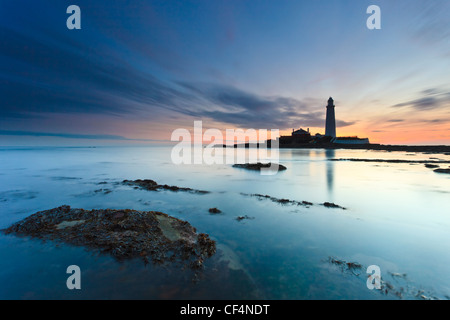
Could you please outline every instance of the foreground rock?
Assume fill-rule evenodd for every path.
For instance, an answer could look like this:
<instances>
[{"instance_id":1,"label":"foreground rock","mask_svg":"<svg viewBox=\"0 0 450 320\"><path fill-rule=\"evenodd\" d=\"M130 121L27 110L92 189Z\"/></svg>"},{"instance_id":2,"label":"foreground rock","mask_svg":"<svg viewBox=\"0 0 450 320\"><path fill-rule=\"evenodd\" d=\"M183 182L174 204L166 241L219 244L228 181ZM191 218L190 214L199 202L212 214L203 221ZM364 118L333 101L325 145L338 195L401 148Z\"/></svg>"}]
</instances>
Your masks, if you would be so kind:
<instances>
[{"instance_id":1,"label":"foreground rock","mask_svg":"<svg viewBox=\"0 0 450 320\"><path fill-rule=\"evenodd\" d=\"M250 170L254 170L259 171L263 168L271 169L281 171L288 169L284 166L279 164L271 163L262 163L258 162L258 163L235 164L232 166L236 168L241 168Z\"/></svg>"},{"instance_id":2,"label":"foreground rock","mask_svg":"<svg viewBox=\"0 0 450 320\"><path fill-rule=\"evenodd\" d=\"M181 191L193 193L204 194L209 193L209 191L199 190L194 189L190 188L174 186L170 186L166 184L162 185L158 184L156 181L149 179L139 179L135 180L123 180L123 182L122 183L127 185L134 186L150 191L168 190L176 192Z\"/></svg>"},{"instance_id":3,"label":"foreground rock","mask_svg":"<svg viewBox=\"0 0 450 320\"><path fill-rule=\"evenodd\" d=\"M162 212L148 211L102 209L96 210L73 209L67 205L52 209L38 212L4 230L5 234L13 234L48 240L58 241L97 250L111 255L119 260L135 258L142 258L146 264L149 259L153 262L159 264L167 262L177 262L194 269L202 268L204 259L212 256L216 251L215 241L211 240L208 235L203 233L197 234L196 229L187 222L170 216Z\"/></svg>"}]
</instances>

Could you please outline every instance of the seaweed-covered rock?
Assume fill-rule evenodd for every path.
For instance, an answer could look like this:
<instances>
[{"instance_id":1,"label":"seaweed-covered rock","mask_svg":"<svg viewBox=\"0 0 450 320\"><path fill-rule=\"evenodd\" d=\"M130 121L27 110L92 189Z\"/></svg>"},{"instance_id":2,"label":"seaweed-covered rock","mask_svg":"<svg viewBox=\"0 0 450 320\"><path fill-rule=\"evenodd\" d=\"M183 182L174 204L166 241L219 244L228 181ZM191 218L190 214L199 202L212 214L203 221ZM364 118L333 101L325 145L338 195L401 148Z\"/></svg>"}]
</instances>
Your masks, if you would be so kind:
<instances>
[{"instance_id":1,"label":"seaweed-covered rock","mask_svg":"<svg viewBox=\"0 0 450 320\"><path fill-rule=\"evenodd\" d=\"M170 186L166 184L162 185L158 184L156 181L149 179L139 179L135 180L123 180L122 183L130 186L134 186L150 191L152 191L167 190L176 192L181 191L193 193L204 194L209 193L208 191L200 190L198 190L190 188L174 186Z\"/></svg>"},{"instance_id":2,"label":"seaweed-covered rock","mask_svg":"<svg viewBox=\"0 0 450 320\"><path fill-rule=\"evenodd\" d=\"M328 202L324 202L322 205L328 208L339 208L345 210L346 210L346 208L333 203Z\"/></svg>"},{"instance_id":3,"label":"seaweed-covered rock","mask_svg":"<svg viewBox=\"0 0 450 320\"><path fill-rule=\"evenodd\" d=\"M261 200L262 199L267 199L272 201L273 202L278 203L284 205L288 204L301 206L299 205L307 206L311 206L314 204L313 203L306 201L297 201L284 198L280 199L280 198L273 197L268 195L258 194L252 194L240 193L243 195L247 196L251 196L256 197Z\"/></svg>"},{"instance_id":4,"label":"seaweed-covered rock","mask_svg":"<svg viewBox=\"0 0 450 320\"><path fill-rule=\"evenodd\" d=\"M308 201L299 201L282 198L278 198L267 195L259 194L251 194L241 193L242 195L247 196L251 196L256 197L261 200L266 199L270 200L273 202L278 203L284 205L291 205L304 206L308 207L313 206L313 203L312 203ZM346 208L333 203L327 202L323 202L325 203L320 204L328 208L338 208L344 210L346 210Z\"/></svg>"},{"instance_id":5,"label":"seaweed-covered rock","mask_svg":"<svg viewBox=\"0 0 450 320\"><path fill-rule=\"evenodd\" d=\"M197 234L196 229L187 222L170 216L162 212L148 211L101 209L95 210L73 209L67 205L52 209L38 212L14 224L3 231L4 233L28 236L45 240L52 240L85 247L109 254L119 260L135 258L142 258L146 264L149 258L155 263L163 263L169 261L181 263L195 269L202 267L204 259L212 256L216 251L215 241L211 240L208 235L203 233Z\"/></svg>"}]
</instances>

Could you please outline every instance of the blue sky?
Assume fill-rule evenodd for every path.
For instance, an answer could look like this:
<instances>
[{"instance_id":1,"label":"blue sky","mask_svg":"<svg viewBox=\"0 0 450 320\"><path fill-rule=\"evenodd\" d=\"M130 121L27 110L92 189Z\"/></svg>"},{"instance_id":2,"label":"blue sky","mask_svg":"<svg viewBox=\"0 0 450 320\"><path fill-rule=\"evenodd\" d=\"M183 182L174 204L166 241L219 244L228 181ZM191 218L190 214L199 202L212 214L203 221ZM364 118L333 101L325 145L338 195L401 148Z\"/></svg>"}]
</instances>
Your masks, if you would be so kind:
<instances>
[{"instance_id":1,"label":"blue sky","mask_svg":"<svg viewBox=\"0 0 450 320\"><path fill-rule=\"evenodd\" d=\"M269 128L287 132L298 127L311 128L313 132L323 132L326 101L330 95L335 99L338 135L370 136L371 141L385 143L450 144L450 2L446 0L425 1L413 0L380 1L350 0L309 1L218 0L196 1L16 1L4 0L0 4L0 117L0 144L47 144L59 138L58 143L88 140L135 141L169 140L172 131L177 128L192 128L194 120L203 120L203 128ZM81 30L67 30L66 25L66 8L73 3L81 8ZM381 30L368 30L366 8L373 3L381 8Z\"/></svg>"}]
</instances>

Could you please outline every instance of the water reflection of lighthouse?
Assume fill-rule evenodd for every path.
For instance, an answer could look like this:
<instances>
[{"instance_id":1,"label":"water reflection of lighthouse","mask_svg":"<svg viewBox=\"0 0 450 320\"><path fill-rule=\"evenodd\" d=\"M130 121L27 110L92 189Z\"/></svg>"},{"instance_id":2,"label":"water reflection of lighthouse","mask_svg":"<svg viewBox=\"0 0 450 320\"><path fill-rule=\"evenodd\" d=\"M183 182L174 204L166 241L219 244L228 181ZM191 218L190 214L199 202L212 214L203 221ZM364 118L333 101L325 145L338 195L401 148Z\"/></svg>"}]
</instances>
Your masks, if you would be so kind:
<instances>
[{"instance_id":1,"label":"water reflection of lighthouse","mask_svg":"<svg viewBox=\"0 0 450 320\"><path fill-rule=\"evenodd\" d=\"M325 150L326 162L326 168L327 188L329 193L331 194L333 193L334 183L334 161L330 161L330 159L334 159L335 157L335 149L327 149Z\"/></svg>"}]
</instances>

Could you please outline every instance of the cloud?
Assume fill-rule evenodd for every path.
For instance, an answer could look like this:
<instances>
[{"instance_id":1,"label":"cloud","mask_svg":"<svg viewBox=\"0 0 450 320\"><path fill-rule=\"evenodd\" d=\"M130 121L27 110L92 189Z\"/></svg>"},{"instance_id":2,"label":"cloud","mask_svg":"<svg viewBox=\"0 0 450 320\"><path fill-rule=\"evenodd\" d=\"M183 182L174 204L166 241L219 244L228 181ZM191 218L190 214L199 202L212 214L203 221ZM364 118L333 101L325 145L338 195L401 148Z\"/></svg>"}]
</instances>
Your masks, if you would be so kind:
<instances>
[{"instance_id":1,"label":"cloud","mask_svg":"<svg viewBox=\"0 0 450 320\"><path fill-rule=\"evenodd\" d=\"M320 127L324 126L325 120L325 102L322 106L314 100L310 99L299 100L291 97L275 96L265 96L252 93L230 86L223 85L201 84L196 84L180 82L178 84L194 94L197 100L208 108L192 108L190 115L201 117L207 117L217 121L228 123L243 127L252 128L277 128L282 129L291 128L295 128L299 126L308 127ZM347 126L355 123L353 122L336 120L338 126Z\"/></svg>"},{"instance_id":2,"label":"cloud","mask_svg":"<svg viewBox=\"0 0 450 320\"><path fill-rule=\"evenodd\" d=\"M92 57L86 56L90 49L86 46L81 51L65 42L52 46L43 38L28 36L16 31L0 27L0 54L4 65L7 69L7 73L0 77L0 93L2 100L0 115L4 117L23 117L48 113L85 113L108 114L120 116L139 116L150 111L148 107L155 106L165 107L174 104L174 99L183 98L183 94L170 87L149 74L127 65L125 61L118 60L106 54Z\"/></svg>"},{"instance_id":3,"label":"cloud","mask_svg":"<svg viewBox=\"0 0 450 320\"><path fill-rule=\"evenodd\" d=\"M266 96L249 92L226 84L205 84L176 80L162 80L143 68L139 63L132 65L115 55L107 54L112 48L90 50L89 46L95 39L82 43L70 38L58 37L52 39L37 32L32 36L4 27L0 27L0 65L5 71L0 77L0 94L2 101L0 108L0 116L4 118L35 118L50 117L57 114L98 114L121 118L154 121L176 115L204 118L245 128L269 128L324 127L325 118L325 104L313 99L299 99L281 96ZM337 125L341 127L351 125L356 122L337 120Z\"/></svg>"},{"instance_id":4,"label":"cloud","mask_svg":"<svg viewBox=\"0 0 450 320\"><path fill-rule=\"evenodd\" d=\"M42 132L26 131L0 130L0 135L11 136L24 136L47 137L57 137L74 139L105 140L115 140L138 141L159 141L161 140L143 139L132 139L117 135L100 135L78 134L56 133Z\"/></svg>"},{"instance_id":5,"label":"cloud","mask_svg":"<svg viewBox=\"0 0 450 320\"><path fill-rule=\"evenodd\" d=\"M411 34L414 38L428 46L434 46L442 44L446 46L448 53L448 48L447 44L450 39L450 28L449 30L450 23L448 17L448 13L450 9L450 4L446 1L428 1L426 2L420 2L418 10L420 14L416 14Z\"/></svg>"},{"instance_id":6,"label":"cloud","mask_svg":"<svg viewBox=\"0 0 450 320\"><path fill-rule=\"evenodd\" d=\"M406 120L400 119L389 119L391 120L387 120L387 122L394 122L395 123L399 122L403 122Z\"/></svg>"},{"instance_id":7,"label":"cloud","mask_svg":"<svg viewBox=\"0 0 450 320\"><path fill-rule=\"evenodd\" d=\"M412 108L418 111L422 111L448 108L450 103L450 91L443 91L436 88L432 88L430 89L424 90L420 92L420 97L416 98L416 99L401 103L393 105L394 108L407 107Z\"/></svg>"},{"instance_id":8,"label":"cloud","mask_svg":"<svg viewBox=\"0 0 450 320\"><path fill-rule=\"evenodd\" d=\"M441 119L437 119L425 120L421 120L421 122L430 123L446 123L450 122L450 119L447 119L443 118Z\"/></svg>"}]
</instances>

